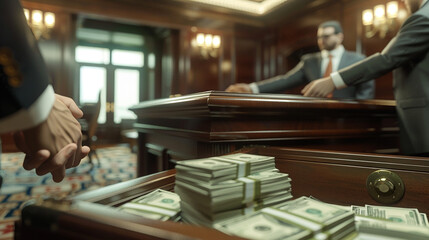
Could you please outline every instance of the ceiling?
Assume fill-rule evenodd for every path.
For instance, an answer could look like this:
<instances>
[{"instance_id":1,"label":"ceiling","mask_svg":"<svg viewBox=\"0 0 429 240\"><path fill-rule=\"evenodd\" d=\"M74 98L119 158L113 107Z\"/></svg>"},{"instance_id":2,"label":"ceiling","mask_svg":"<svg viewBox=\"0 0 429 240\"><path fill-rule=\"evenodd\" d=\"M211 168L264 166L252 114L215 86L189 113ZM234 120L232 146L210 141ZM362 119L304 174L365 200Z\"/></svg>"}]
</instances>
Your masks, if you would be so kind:
<instances>
[{"instance_id":1,"label":"ceiling","mask_svg":"<svg viewBox=\"0 0 429 240\"><path fill-rule=\"evenodd\" d=\"M266 14L288 2L288 0L175 0L179 1L203 5L207 6L214 7L222 8L239 12L250 15L258 16L262 16Z\"/></svg>"},{"instance_id":2,"label":"ceiling","mask_svg":"<svg viewBox=\"0 0 429 240\"><path fill-rule=\"evenodd\" d=\"M341 1L353 1L351 0L72 0L20 0L29 8L35 8L48 9L54 12L62 11L74 13L89 18L103 20L116 21L121 23L160 27L174 29L181 28L196 27L202 29L212 29L226 31L235 31L239 29L243 32L257 31L261 29L272 28L282 24L286 21L293 21L294 18L307 12L311 12L316 10L323 5L330 2ZM245 10L245 6L253 6L254 11Z\"/></svg>"}]
</instances>

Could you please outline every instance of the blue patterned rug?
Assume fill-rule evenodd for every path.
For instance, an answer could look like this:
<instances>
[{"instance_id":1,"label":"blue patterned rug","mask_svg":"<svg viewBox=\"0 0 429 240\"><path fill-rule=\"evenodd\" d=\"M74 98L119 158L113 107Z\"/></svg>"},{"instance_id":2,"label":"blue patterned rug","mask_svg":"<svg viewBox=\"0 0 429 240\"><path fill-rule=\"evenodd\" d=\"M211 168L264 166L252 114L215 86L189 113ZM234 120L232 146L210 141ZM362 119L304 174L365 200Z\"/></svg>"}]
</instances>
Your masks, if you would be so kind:
<instances>
[{"instance_id":1,"label":"blue patterned rug","mask_svg":"<svg viewBox=\"0 0 429 240\"><path fill-rule=\"evenodd\" d=\"M22 168L22 164L24 156L24 153L5 153L1 154L1 173L4 179L3 185L0 191L0 240L13 239L13 223L20 217L20 210L23 204L33 199L50 197L63 198L94 189L116 183L132 179L136 177L136 154L132 153L127 146L114 146L116 147L100 148L97 149L97 154L100 159L100 166L98 166L98 161L93 158L94 166L92 170L87 158L83 159L81 163L75 171L68 169L66 177L62 182L58 183L53 182L50 174L43 176L37 176L34 170L28 172Z\"/></svg>"}]
</instances>

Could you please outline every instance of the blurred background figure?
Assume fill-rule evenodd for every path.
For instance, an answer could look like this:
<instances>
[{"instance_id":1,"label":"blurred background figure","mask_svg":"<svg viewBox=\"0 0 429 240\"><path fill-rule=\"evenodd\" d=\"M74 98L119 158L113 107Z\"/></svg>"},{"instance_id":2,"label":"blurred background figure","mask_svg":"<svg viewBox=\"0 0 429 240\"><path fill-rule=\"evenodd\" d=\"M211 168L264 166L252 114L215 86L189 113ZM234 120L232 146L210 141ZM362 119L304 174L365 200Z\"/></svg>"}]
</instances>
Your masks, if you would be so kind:
<instances>
[{"instance_id":1,"label":"blurred background figure","mask_svg":"<svg viewBox=\"0 0 429 240\"><path fill-rule=\"evenodd\" d=\"M225 90L229 92L256 93L272 93L281 92L298 86L302 86L314 80L324 76L328 76L332 72L345 67L362 60L364 56L360 54L346 50L342 44L344 37L343 31L339 22L335 21L328 21L319 25L317 33L317 43L321 52L304 55L298 65L290 71L283 75L278 76L258 82L249 84L241 83L231 85ZM334 91L332 97L336 98L351 99L370 99L374 98L374 92L375 88L374 81L370 81L340 90Z\"/></svg>"}]
</instances>

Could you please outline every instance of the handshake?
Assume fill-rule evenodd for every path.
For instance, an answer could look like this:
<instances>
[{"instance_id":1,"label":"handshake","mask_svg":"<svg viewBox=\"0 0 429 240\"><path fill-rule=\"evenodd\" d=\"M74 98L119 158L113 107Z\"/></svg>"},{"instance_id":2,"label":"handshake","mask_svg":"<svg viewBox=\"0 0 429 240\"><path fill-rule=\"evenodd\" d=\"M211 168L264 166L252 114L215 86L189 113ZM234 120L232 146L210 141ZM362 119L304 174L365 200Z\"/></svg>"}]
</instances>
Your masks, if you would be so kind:
<instances>
[{"instance_id":1,"label":"handshake","mask_svg":"<svg viewBox=\"0 0 429 240\"><path fill-rule=\"evenodd\" d=\"M83 113L78 107L74 101L70 98L55 94L55 100L52 108L46 120L34 127L27 129L18 131L14 133L14 140L18 148L26 154L23 164L23 168L27 170L35 169L38 176L40 176L48 173L52 174L53 181L60 182L64 179L66 169L78 166L83 158L88 155L90 148L86 146L82 146L82 138L81 127L77 119L82 117Z\"/></svg>"}]
</instances>

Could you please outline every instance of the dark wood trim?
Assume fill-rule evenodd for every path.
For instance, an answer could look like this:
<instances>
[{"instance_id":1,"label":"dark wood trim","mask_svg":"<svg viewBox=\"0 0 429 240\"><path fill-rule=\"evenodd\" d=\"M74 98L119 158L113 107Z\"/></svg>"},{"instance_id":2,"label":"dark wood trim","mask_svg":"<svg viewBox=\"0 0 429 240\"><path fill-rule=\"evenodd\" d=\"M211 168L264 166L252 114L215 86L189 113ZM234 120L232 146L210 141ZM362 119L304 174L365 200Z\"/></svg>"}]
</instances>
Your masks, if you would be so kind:
<instances>
[{"instance_id":1,"label":"dark wood trim","mask_svg":"<svg viewBox=\"0 0 429 240\"><path fill-rule=\"evenodd\" d=\"M139 148L138 175L141 176L165 169L152 159L159 159L163 156L151 157L147 150L147 144L152 144L164 147L167 152L173 152L177 155L187 156L191 158L206 157L217 151L219 144L227 144L230 151L247 145L298 146L312 147L316 149L356 151L361 152L376 152L391 149L398 151L398 129L395 102L387 100L344 101L315 98L307 98L295 95L251 94L239 94L210 91L178 97L143 102L131 108L138 116L138 121L134 126L139 132L140 143Z\"/></svg>"}]
</instances>

